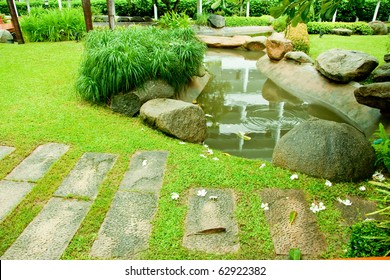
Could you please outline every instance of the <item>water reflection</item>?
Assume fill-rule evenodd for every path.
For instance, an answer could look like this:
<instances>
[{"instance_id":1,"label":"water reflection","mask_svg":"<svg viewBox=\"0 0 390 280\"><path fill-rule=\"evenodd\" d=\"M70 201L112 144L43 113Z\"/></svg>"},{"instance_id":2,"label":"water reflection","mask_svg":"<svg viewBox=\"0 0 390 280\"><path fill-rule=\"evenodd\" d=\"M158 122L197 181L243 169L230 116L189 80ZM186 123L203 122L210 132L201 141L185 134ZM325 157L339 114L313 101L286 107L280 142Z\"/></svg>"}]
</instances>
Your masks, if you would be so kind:
<instances>
[{"instance_id":1,"label":"water reflection","mask_svg":"<svg viewBox=\"0 0 390 280\"><path fill-rule=\"evenodd\" d=\"M317 105L311 105L281 89L263 75L256 67L256 62L265 53L231 50L209 49L204 60L206 66L213 76L209 83L197 99L198 104L202 107L208 117L208 137L205 141L211 148L221 150L232 155L248 158L259 158L271 161L274 146L281 137L299 123L313 116L336 121L344 121L341 117ZM247 135L248 141L241 135Z\"/></svg>"}]
</instances>

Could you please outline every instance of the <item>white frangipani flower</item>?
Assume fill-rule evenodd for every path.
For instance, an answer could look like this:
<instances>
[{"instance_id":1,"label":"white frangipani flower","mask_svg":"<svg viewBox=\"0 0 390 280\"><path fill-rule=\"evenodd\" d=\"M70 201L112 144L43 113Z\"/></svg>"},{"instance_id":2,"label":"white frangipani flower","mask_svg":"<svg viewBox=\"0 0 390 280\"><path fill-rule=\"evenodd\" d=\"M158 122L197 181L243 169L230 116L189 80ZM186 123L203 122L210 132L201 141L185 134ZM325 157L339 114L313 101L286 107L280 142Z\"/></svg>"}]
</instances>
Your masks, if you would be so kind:
<instances>
[{"instance_id":1,"label":"white frangipani flower","mask_svg":"<svg viewBox=\"0 0 390 280\"><path fill-rule=\"evenodd\" d=\"M294 174L289 177L291 178L289 179L294 180L298 179L298 174Z\"/></svg>"},{"instance_id":2,"label":"white frangipani flower","mask_svg":"<svg viewBox=\"0 0 390 280\"><path fill-rule=\"evenodd\" d=\"M185 145L187 143L183 141L180 141L179 144L181 145Z\"/></svg>"},{"instance_id":3,"label":"white frangipani flower","mask_svg":"<svg viewBox=\"0 0 390 280\"><path fill-rule=\"evenodd\" d=\"M218 161L220 159L216 157L213 158L214 161Z\"/></svg>"},{"instance_id":4,"label":"white frangipani flower","mask_svg":"<svg viewBox=\"0 0 390 280\"><path fill-rule=\"evenodd\" d=\"M148 162L146 159L142 161L142 166L146 166Z\"/></svg>"},{"instance_id":5,"label":"white frangipani flower","mask_svg":"<svg viewBox=\"0 0 390 280\"><path fill-rule=\"evenodd\" d=\"M262 202L261 207L264 211L270 210L269 209L268 203L263 203Z\"/></svg>"},{"instance_id":6,"label":"white frangipani flower","mask_svg":"<svg viewBox=\"0 0 390 280\"><path fill-rule=\"evenodd\" d=\"M319 204L312 203L310 209L313 213L315 213L326 209L325 204L324 206L323 202L319 202Z\"/></svg>"},{"instance_id":7,"label":"white frangipani flower","mask_svg":"<svg viewBox=\"0 0 390 280\"><path fill-rule=\"evenodd\" d=\"M200 154L200 157L207 158L207 156L203 154Z\"/></svg>"},{"instance_id":8,"label":"white frangipani flower","mask_svg":"<svg viewBox=\"0 0 390 280\"><path fill-rule=\"evenodd\" d=\"M375 181L382 182L386 179L385 178L383 174L377 171L372 175L372 177Z\"/></svg>"},{"instance_id":9,"label":"white frangipani flower","mask_svg":"<svg viewBox=\"0 0 390 280\"><path fill-rule=\"evenodd\" d=\"M214 117L210 114L207 114L206 112L205 116L208 117Z\"/></svg>"},{"instance_id":10,"label":"white frangipani flower","mask_svg":"<svg viewBox=\"0 0 390 280\"><path fill-rule=\"evenodd\" d=\"M179 198L179 194L175 192L172 192L171 195L171 199L174 200L178 200Z\"/></svg>"},{"instance_id":11,"label":"white frangipani flower","mask_svg":"<svg viewBox=\"0 0 390 280\"><path fill-rule=\"evenodd\" d=\"M258 168L262 169L267 166L266 165L265 163L264 163Z\"/></svg>"},{"instance_id":12,"label":"white frangipani flower","mask_svg":"<svg viewBox=\"0 0 390 280\"><path fill-rule=\"evenodd\" d=\"M347 206L353 205L352 204L352 202L348 199L343 200L338 197L337 200L341 203Z\"/></svg>"},{"instance_id":13,"label":"white frangipani flower","mask_svg":"<svg viewBox=\"0 0 390 280\"><path fill-rule=\"evenodd\" d=\"M208 149L207 152L207 154L212 155L214 154L212 149Z\"/></svg>"},{"instance_id":14,"label":"white frangipani flower","mask_svg":"<svg viewBox=\"0 0 390 280\"><path fill-rule=\"evenodd\" d=\"M204 144L202 145L206 148L208 148L210 147L206 144Z\"/></svg>"},{"instance_id":15,"label":"white frangipani flower","mask_svg":"<svg viewBox=\"0 0 390 280\"><path fill-rule=\"evenodd\" d=\"M331 187L332 185L332 183L328 180L325 181L325 186Z\"/></svg>"},{"instance_id":16,"label":"white frangipani flower","mask_svg":"<svg viewBox=\"0 0 390 280\"><path fill-rule=\"evenodd\" d=\"M204 189L201 190L200 189L197 193L197 196L204 197L207 193L208 192Z\"/></svg>"},{"instance_id":17,"label":"white frangipani flower","mask_svg":"<svg viewBox=\"0 0 390 280\"><path fill-rule=\"evenodd\" d=\"M361 191L365 191L366 189L367 188L363 185L364 186L360 186L359 189Z\"/></svg>"}]
</instances>

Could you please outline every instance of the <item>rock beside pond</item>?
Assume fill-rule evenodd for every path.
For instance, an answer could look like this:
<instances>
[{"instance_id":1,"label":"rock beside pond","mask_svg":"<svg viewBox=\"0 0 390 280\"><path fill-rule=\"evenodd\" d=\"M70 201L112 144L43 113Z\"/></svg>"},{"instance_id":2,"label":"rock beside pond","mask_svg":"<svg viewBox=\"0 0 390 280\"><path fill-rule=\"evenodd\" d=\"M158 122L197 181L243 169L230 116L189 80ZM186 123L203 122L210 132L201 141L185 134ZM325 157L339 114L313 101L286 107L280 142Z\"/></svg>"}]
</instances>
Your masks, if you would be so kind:
<instances>
[{"instance_id":1,"label":"rock beside pond","mask_svg":"<svg viewBox=\"0 0 390 280\"><path fill-rule=\"evenodd\" d=\"M283 136L276 145L273 154L272 163L277 166L306 174L310 176L327 179L331 181L359 181L371 177L374 171L375 154L373 149L368 141L363 134L351 126L346 124L323 120L311 120L302 123L295 127Z\"/></svg>"},{"instance_id":2,"label":"rock beside pond","mask_svg":"<svg viewBox=\"0 0 390 280\"><path fill-rule=\"evenodd\" d=\"M315 64L318 71L326 77L334 81L343 83L347 83L351 81L358 81L366 78L379 64L378 60L374 57L362 52L346 50L337 49L333 49L320 54L317 58Z\"/></svg>"},{"instance_id":3,"label":"rock beside pond","mask_svg":"<svg viewBox=\"0 0 390 280\"><path fill-rule=\"evenodd\" d=\"M140 98L136 95L133 93L130 93L126 94L116 95L112 97L110 107L112 111L123 114L127 116L132 117L139 112L141 105Z\"/></svg>"},{"instance_id":4,"label":"rock beside pond","mask_svg":"<svg viewBox=\"0 0 390 280\"><path fill-rule=\"evenodd\" d=\"M373 35L387 35L388 33L388 27L386 23L379 21L371 21L373 22L369 22L368 24L371 28L373 31Z\"/></svg>"},{"instance_id":5,"label":"rock beside pond","mask_svg":"<svg viewBox=\"0 0 390 280\"><path fill-rule=\"evenodd\" d=\"M294 50L293 49L292 41L287 39L271 36L267 38L266 42L266 46L267 54L270 59L279 61L280 60L284 57L286 53L287 53Z\"/></svg>"},{"instance_id":6,"label":"rock beside pond","mask_svg":"<svg viewBox=\"0 0 390 280\"><path fill-rule=\"evenodd\" d=\"M178 138L187 142L198 143L202 142L206 139L207 133L206 118L202 109L195 105L182 101L170 99L154 99L147 102L141 106L140 113L141 119L153 126L156 127L163 132Z\"/></svg>"},{"instance_id":7,"label":"rock beside pond","mask_svg":"<svg viewBox=\"0 0 390 280\"><path fill-rule=\"evenodd\" d=\"M373 78L372 76L374 82L389 82L390 80L390 63L387 63L377 68L372 72L373 76Z\"/></svg>"},{"instance_id":8,"label":"rock beside pond","mask_svg":"<svg viewBox=\"0 0 390 280\"><path fill-rule=\"evenodd\" d=\"M344 36L351 36L352 34L352 30L344 28L336 28L334 29L333 29L329 32L332 34Z\"/></svg>"},{"instance_id":9,"label":"rock beside pond","mask_svg":"<svg viewBox=\"0 0 390 280\"><path fill-rule=\"evenodd\" d=\"M230 37L222 36L214 36L202 35L198 35L198 37L202 42L206 43L208 47L221 48L237 48L242 46L252 37L248 36L234 36Z\"/></svg>"},{"instance_id":10,"label":"rock beside pond","mask_svg":"<svg viewBox=\"0 0 390 280\"><path fill-rule=\"evenodd\" d=\"M382 113L390 114L390 82L384 82L382 83L376 83L365 85L357 89L356 89L354 93L357 101L358 102L367 106L380 109Z\"/></svg>"},{"instance_id":11,"label":"rock beside pond","mask_svg":"<svg viewBox=\"0 0 390 280\"><path fill-rule=\"evenodd\" d=\"M299 63L307 63L314 64L314 61L305 53L301 51L293 51L286 53L284 57L285 58L289 60L292 60Z\"/></svg>"},{"instance_id":12,"label":"rock beside pond","mask_svg":"<svg viewBox=\"0 0 390 280\"><path fill-rule=\"evenodd\" d=\"M246 41L243 46L246 49L252 51L261 51L265 49L266 47L266 43L267 37L265 36L258 36L256 37L252 37L246 40Z\"/></svg>"},{"instance_id":13,"label":"rock beside pond","mask_svg":"<svg viewBox=\"0 0 390 280\"><path fill-rule=\"evenodd\" d=\"M390 62L390 54L385 54L383 59L384 59L385 62L388 63Z\"/></svg>"},{"instance_id":14,"label":"rock beside pond","mask_svg":"<svg viewBox=\"0 0 390 280\"><path fill-rule=\"evenodd\" d=\"M175 93L175 91L173 87L166 82L162 80L151 80L146 82L143 86L134 91L134 95L135 94L139 97L141 104L141 105L148 101L152 99L159 98L173 98Z\"/></svg>"},{"instance_id":15,"label":"rock beside pond","mask_svg":"<svg viewBox=\"0 0 390 280\"><path fill-rule=\"evenodd\" d=\"M225 18L222 16L213 14L209 16L208 21L212 27L217 28L223 28L225 25Z\"/></svg>"}]
</instances>

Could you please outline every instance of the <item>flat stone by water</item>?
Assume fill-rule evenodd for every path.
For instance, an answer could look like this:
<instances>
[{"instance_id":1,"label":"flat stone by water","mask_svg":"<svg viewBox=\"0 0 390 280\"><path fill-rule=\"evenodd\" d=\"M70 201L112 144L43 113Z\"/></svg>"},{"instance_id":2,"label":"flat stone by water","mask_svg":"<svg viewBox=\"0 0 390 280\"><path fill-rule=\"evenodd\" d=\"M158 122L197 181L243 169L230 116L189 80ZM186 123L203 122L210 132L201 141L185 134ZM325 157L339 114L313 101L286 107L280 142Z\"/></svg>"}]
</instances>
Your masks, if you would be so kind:
<instances>
[{"instance_id":1,"label":"flat stone by water","mask_svg":"<svg viewBox=\"0 0 390 280\"><path fill-rule=\"evenodd\" d=\"M9 259L13 259L24 260L28 259L35 260L54 260L59 259L68 245L87 213L91 205L91 202L82 201L58 198L52 198L45 206L35 219L29 224L23 232L8 250L4 254L1 258L2 260Z\"/></svg>"},{"instance_id":2,"label":"flat stone by water","mask_svg":"<svg viewBox=\"0 0 390 280\"><path fill-rule=\"evenodd\" d=\"M64 154L69 150L69 146L63 144L53 143L47 143L39 146L12 171L5 179L9 180L22 181L36 182L43 177L53 164Z\"/></svg>"},{"instance_id":3,"label":"flat stone by water","mask_svg":"<svg viewBox=\"0 0 390 280\"><path fill-rule=\"evenodd\" d=\"M157 196L153 194L147 194L135 192L129 192L119 191L113 200L112 205L106 217L98 234L98 238L94 243L91 252L91 256L106 259L137 259L139 253L147 249L149 237L151 230L151 222L157 209L158 201Z\"/></svg>"},{"instance_id":4,"label":"flat stone by water","mask_svg":"<svg viewBox=\"0 0 390 280\"><path fill-rule=\"evenodd\" d=\"M268 203L270 209L264 213L269 224L276 255L288 255L291 248L299 248L303 255L319 256L327 247L325 239L318 226L315 215L310 210L310 205L305 199L304 193L300 190L265 189L261 191L261 198L263 203ZM294 222L290 225L290 213L295 210L298 213Z\"/></svg>"},{"instance_id":5,"label":"flat stone by water","mask_svg":"<svg viewBox=\"0 0 390 280\"><path fill-rule=\"evenodd\" d=\"M15 149L14 147L4 146L0 146L0 160L1 160L14 151Z\"/></svg>"},{"instance_id":6,"label":"flat stone by water","mask_svg":"<svg viewBox=\"0 0 390 280\"><path fill-rule=\"evenodd\" d=\"M17 182L2 180L0 183L0 221L2 221L21 201L33 188L34 184L26 182Z\"/></svg>"},{"instance_id":7,"label":"flat stone by water","mask_svg":"<svg viewBox=\"0 0 390 280\"><path fill-rule=\"evenodd\" d=\"M168 153L164 151L144 151L142 152L136 152L133 156L131 160L129 168L124 177L120 185L119 190L128 190L148 192L152 192L158 194L162 184L164 168L165 168L165 163L167 159Z\"/></svg>"},{"instance_id":8,"label":"flat stone by water","mask_svg":"<svg viewBox=\"0 0 390 280\"><path fill-rule=\"evenodd\" d=\"M116 155L100 153L85 153L80 159L76 165L65 179L55 193L56 196L64 197L71 196L76 196L87 197L90 199L95 199L97 195L99 187L102 182L115 163L117 157Z\"/></svg>"},{"instance_id":9,"label":"flat stone by water","mask_svg":"<svg viewBox=\"0 0 390 280\"><path fill-rule=\"evenodd\" d=\"M208 253L221 254L232 253L238 251L240 247L238 236L238 227L234 218L235 200L233 191L229 190L213 189L206 189L207 193L204 197L196 195L199 189L190 189L188 205L189 209L185 223L185 231L183 241L183 246L190 250L201 251ZM210 196L214 196L218 199L210 199Z\"/></svg>"}]
</instances>

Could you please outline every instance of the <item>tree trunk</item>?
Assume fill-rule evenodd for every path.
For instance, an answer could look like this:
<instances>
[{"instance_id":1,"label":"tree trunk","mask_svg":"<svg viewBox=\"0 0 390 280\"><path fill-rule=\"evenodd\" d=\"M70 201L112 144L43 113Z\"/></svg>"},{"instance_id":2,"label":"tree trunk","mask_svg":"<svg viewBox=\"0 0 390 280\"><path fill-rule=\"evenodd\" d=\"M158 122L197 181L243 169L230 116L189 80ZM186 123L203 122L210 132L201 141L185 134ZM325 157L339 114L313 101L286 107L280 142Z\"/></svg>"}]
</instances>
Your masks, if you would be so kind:
<instances>
[{"instance_id":1,"label":"tree trunk","mask_svg":"<svg viewBox=\"0 0 390 280\"><path fill-rule=\"evenodd\" d=\"M72 5L71 4L71 0L67 0L67 7L70 9Z\"/></svg>"},{"instance_id":2,"label":"tree trunk","mask_svg":"<svg viewBox=\"0 0 390 280\"><path fill-rule=\"evenodd\" d=\"M16 7L14 1L15 0L7 0L8 9L9 9L11 16L11 20L13 24L17 42L19 43L17 44L24 44L24 41L22 33L20 27L19 23L18 18Z\"/></svg>"},{"instance_id":3,"label":"tree trunk","mask_svg":"<svg viewBox=\"0 0 390 280\"><path fill-rule=\"evenodd\" d=\"M248 0L247 2L246 13L246 17L250 17L250 1Z\"/></svg>"},{"instance_id":4,"label":"tree trunk","mask_svg":"<svg viewBox=\"0 0 390 280\"><path fill-rule=\"evenodd\" d=\"M380 5L380 0L378 0L374 14L372 21L376 21L376 20L378 13Z\"/></svg>"},{"instance_id":5,"label":"tree trunk","mask_svg":"<svg viewBox=\"0 0 390 280\"><path fill-rule=\"evenodd\" d=\"M62 4L61 0L58 0L58 4L59 10L62 10Z\"/></svg>"},{"instance_id":6,"label":"tree trunk","mask_svg":"<svg viewBox=\"0 0 390 280\"><path fill-rule=\"evenodd\" d=\"M86 26L86 31L88 32L92 30L93 30L92 15L91 7L90 2L90 0L82 0L82 4L84 15L85 22Z\"/></svg>"},{"instance_id":7,"label":"tree trunk","mask_svg":"<svg viewBox=\"0 0 390 280\"><path fill-rule=\"evenodd\" d=\"M109 28L112 30L114 30L115 26L115 4L114 0L106 0L107 6L108 16L109 24Z\"/></svg>"},{"instance_id":8,"label":"tree trunk","mask_svg":"<svg viewBox=\"0 0 390 280\"><path fill-rule=\"evenodd\" d=\"M28 13L29 14L30 14L31 8L30 7L29 0L26 0L26 5Z\"/></svg>"},{"instance_id":9,"label":"tree trunk","mask_svg":"<svg viewBox=\"0 0 390 280\"><path fill-rule=\"evenodd\" d=\"M202 15L202 0L197 0L197 15L200 16Z\"/></svg>"},{"instance_id":10,"label":"tree trunk","mask_svg":"<svg viewBox=\"0 0 390 280\"><path fill-rule=\"evenodd\" d=\"M336 22L337 12L337 8L333 16L332 21L332 22Z\"/></svg>"}]
</instances>

